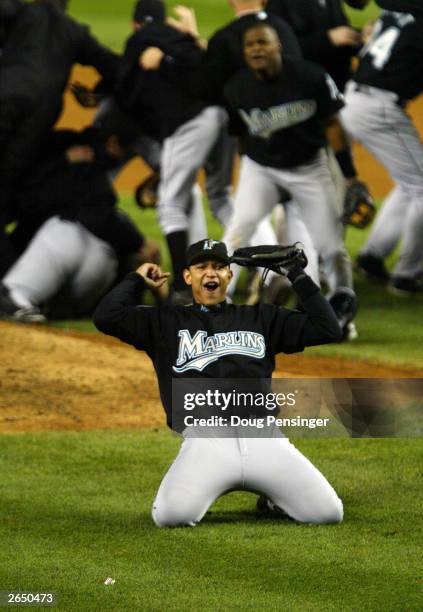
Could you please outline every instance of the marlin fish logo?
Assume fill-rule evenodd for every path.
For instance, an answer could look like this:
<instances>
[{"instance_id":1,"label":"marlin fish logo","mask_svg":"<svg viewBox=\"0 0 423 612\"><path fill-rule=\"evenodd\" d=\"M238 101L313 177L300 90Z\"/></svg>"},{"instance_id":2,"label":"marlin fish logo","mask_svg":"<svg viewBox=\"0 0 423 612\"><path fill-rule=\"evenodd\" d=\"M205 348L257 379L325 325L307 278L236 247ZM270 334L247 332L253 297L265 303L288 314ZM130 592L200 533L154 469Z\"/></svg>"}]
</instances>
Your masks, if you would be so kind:
<instances>
[{"instance_id":1,"label":"marlin fish logo","mask_svg":"<svg viewBox=\"0 0 423 612\"><path fill-rule=\"evenodd\" d=\"M266 346L264 336L256 332L248 331L235 331L218 333L208 337L206 330L198 330L193 337L188 330L184 329L179 331L178 335L180 339L178 357L173 370L179 374L191 369L201 371L210 364L227 355L242 355L260 359L265 356Z\"/></svg>"},{"instance_id":2,"label":"marlin fish logo","mask_svg":"<svg viewBox=\"0 0 423 612\"><path fill-rule=\"evenodd\" d=\"M219 241L218 241L210 239L208 240L206 240L203 247L203 250L212 250L215 245L219 244Z\"/></svg>"}]
</instances>

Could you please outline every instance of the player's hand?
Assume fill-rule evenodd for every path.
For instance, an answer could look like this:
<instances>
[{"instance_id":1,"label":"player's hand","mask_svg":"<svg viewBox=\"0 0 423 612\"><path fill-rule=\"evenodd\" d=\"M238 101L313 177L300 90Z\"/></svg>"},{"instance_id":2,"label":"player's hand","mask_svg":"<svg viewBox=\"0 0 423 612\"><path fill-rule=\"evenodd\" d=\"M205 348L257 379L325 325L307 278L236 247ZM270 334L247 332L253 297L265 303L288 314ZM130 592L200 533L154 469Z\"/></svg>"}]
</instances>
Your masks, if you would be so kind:
<instances>
[{"instance_id":1,"label":"player's hand","mask_svg":"<svg viewBox=\"0 0 423 612\"><path fill-rule=\"evenodd\" d=\"M68 162L73 163L90 162L94 161L95 157L95 153L92 147L85 145L76 145L67 149L65 153Z\"/></svg>"},{"instance_id":2,"label":"player's hand","mask_svg":"<svg viewBox=\"0 0 423 612\"><path fill-rule=\"evenodd\" d=\"M195 13L194 9L182 5L178 5L174 7L173 11L177 18L171 17L166 18L167 24L173 27L179 31L183 33L188 33L195 37L199 36L198 35L198 27Z\"/></svg>"},{"instance_id":3,"label":"player's hand","mask_svg":"<svg viewBox=\"0 0 423 612\"><path fill-rule=\"evenodd\" d=\"M360 33L354 29L348 26L341 26L328 30L328 36L332 44L337 47L340 46L358 46L362 44L362 39Z\"/></svg>"},{"instance_id":4,"label":"player's hand","mask_svg":"<svg viewBox=\"0 0 423 612\"><path fill-rule=\"evenodd\" d=\"M144 280L146 284L152 291L156 291L163 287L170 277L170 273L163 272L160 267L156 264L152 263L143 263L136 271Z\"/></svg>"},{"instance_id":5,"label":"player's hand","mask_svg":"<svg viewBox=\"0 0 423 612\"><path fill-rule=\"evenodd\" d=\"M158 70L161 62L164 56L164 52L160 48L156 47L149 47L139 56L139 64L142 69L147 70Z\"/></svg>"}]
</instances>

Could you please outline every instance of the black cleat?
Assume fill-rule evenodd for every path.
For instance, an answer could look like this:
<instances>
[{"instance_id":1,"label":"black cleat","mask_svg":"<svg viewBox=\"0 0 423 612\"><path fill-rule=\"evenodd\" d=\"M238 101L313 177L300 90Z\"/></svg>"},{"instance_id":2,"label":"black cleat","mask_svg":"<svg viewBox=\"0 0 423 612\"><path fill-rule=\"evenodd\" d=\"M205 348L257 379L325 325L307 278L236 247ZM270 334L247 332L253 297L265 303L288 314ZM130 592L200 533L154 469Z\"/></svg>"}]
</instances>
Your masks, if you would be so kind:
<instances>
[{"instance_id":1,"label":"black cleat","mask_svg":"<svg viewBox=\"0 0 423 612\"><path fill-rule=\"evenodd\" d=\"M46 323L46 318L36 306L26 307L22 307L16 304L12 299L7 288L0 282L0 319L19 322L32 323Z\"/></svg>"},{"instance_id":2,"label":"black cleat","mask_svg":"<svg viewBox=\"0 0 423 612\"><path fill-rule=\"evenodd\" d=\"M356 269L361 272L370 279L385 284L389 283L390 276L384 264L383 259L372 255L360 254L356 259L355 265Z\"/></svg>"},{"instance_id":3,"label":"black cleat","mask_svg":"<svg viewBox=\"0 0 423 612\"><path fill-rule=\"evenodd\" d=\"M256 511L258 515L271 518L272 517L277 518L283 520L294 521L294 519L288 515L285 511L275 504L269 499L261 494L257 499L256 506Z\"/></svg>"},{"instance_id":4,"label":"black cleat","mask_svg":"<svg viewBox=\"0 0 423 612\"><path fill-rule=\"evenodd\" d=\"M346 287L344 287L337 290L328 300L334 312L343 333L343 340L354 339L358 336L354 326L355 334L350 335L351 322L353 321L358 309L358 303L357 298L353 290Z\"/></svg>"},{"instance_id":5,"label":"black cleat","mask_svg":"<svg viewBox=\"0 0 423 612\"><path fill-rule=\"evenodd\" d=\"M390 292L396 295L408 297L409 296L423 293L423 281L419 278L411 278L396 276L394 276L389 286Z\"/></svg>"}]
</instances>

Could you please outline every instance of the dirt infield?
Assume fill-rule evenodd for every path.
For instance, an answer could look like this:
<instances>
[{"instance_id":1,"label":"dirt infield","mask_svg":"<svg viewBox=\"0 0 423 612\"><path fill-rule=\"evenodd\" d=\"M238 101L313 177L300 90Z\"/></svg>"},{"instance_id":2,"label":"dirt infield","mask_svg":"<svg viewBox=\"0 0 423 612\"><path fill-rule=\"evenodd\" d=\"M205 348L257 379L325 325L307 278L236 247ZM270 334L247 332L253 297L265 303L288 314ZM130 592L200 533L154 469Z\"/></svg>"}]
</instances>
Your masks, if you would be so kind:
<instances>
[{"instance_id":1,"label":"dirt infield","mask_svg":"<svg viewBox=\"0 0 423 612\"><path fill-rule=\"evenodd\" d=\"M163 426L165 422L160 402L155 374L151 363L147 356L111 338L95 334L63 331L27 325L0 322L0 433L12 433L34 431L63 430L78 431L101 428L110 429L134 429ZM318 358L301 355L279 356L275 376L280 377L361 377L366 371L366 377L387 378L418 377L422 373L412 369L329 358Z\"/></svg>"}]
</instances>

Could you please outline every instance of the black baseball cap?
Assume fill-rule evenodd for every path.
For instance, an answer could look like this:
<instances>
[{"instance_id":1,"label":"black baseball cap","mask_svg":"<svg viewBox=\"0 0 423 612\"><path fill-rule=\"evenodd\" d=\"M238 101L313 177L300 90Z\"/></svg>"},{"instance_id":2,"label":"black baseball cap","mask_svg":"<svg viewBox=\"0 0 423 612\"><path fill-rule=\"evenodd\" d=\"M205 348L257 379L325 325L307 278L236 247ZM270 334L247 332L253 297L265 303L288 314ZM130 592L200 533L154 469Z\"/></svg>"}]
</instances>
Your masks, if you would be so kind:
<instances>
[{"instance_id":1,"label":"black baseball cap","mask_svg":"<svg viewBox=\"0 0 423 612\"><path fill-rule=\"evenodd\" d=\"M228 254L226 244L220 241L209 239L204 239L193 244L187 249L186 262L187 267L204 260L217 260L222 262L227 265L229 265L231 260Z\"/></svg>"},{"instance_id":2,"label":"black baseball cap","mask_svg":"<svg viewBox=\"0 0 423 612\"><path fill-rule=\"evenodd\" d=\"M138 0L134 8L133 17L133 22L141 23L164 22L166 14L165 11L165 6L163 0Z\"/></svg>"}]
</instances>

